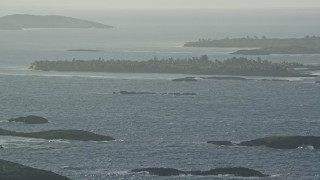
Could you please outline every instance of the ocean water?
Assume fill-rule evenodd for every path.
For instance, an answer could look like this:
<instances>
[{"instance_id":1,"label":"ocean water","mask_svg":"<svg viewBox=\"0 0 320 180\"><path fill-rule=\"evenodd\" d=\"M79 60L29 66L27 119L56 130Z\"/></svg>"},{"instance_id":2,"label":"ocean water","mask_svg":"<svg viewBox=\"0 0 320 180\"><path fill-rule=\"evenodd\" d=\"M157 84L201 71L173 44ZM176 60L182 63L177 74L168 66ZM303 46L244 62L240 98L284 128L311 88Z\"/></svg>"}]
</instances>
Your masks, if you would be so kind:
<instances>
[{"instance_id":1,"label":"ocean water","mask_svg":"<svg viewBox=\"0 0 320 180\"><path fill-rule=\"evenodd\" d=\"M80 58L82 59L105 58L145 60L155 57L163 58L170 57L180 58L208 54L211 59L233 57L228 54L236 49L188 48L182 47L183 43L205 37L219 38L224 37L240 37L250 35L265 35L269 37L288 37L303 36L307 34L318 35L319 24L315 22L320 15L315 9L286 11L274 10L233 12L218 10L196 10L147 11L77 12L69 12L65 14L87 19L100 21L117 27L109 30L34 29L21 31L0 31L0 127L5 129L28 132L56 129L81 129L114 137L117 141L109 142L89 142L54 140L45 140L0 136L0 158L30 166L51 171L77 180L124 179L245 179L227 176L215 176L207 177L185 176L163 178L142 173L129 173L130 169L150 167L169 167L184 170L207 170L219 167L241 166L255 169L273 176L263 179L320 179L320 152L316 150L304 149L280 150L263 147L226 147L207 144L208 140L230 140L236 142L274 135L320 135L320 101L319 84L313 83L320 78L288 78L289 82L261 81L261 77L255 77L250 81L222 80L200 80L196 82L172 82L171 78L184 77L188 75L156 74L126 74L29 71L28 67L32 61L45 59L52 60ZM320 55L274 55L261 57L277 62L285 61L315 64L320 62ZM7 122L8 119L27 115L38 115L48 118L51 123L39 125L29 125ZM147 95L119 95L112 92L126 91L175 92L194 92L196 96ZM71 52L66 50L78 48L97 49L105 50L102 52Z\"/></svg>"}]
</instances>

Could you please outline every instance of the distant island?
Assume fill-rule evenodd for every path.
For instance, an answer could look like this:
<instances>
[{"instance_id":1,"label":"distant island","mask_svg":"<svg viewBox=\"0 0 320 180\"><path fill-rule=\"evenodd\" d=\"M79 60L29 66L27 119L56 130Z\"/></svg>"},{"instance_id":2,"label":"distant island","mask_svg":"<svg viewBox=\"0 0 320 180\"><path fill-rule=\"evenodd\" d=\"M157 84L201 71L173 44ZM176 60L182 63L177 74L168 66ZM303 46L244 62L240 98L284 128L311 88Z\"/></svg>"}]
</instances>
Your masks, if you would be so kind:
<instances>
[{"instance_id":1,"label":"distant island","mask_svg":"<svg viewBox=\"0 0 320 180\"><path fill-rule=\"evenodd\" d=\"M320 54L320 37L314 36L306 36L302 38L288 38L284 39L276 38L268 38L264 37L260 38L256 37L236 38L232 39L228 38L218 40L206 39L200 39L195 42L188 42L183 45L186 47L204 47L227 48L254 48L252 49L242 49L237 51L231 54L250 55L259 55L282 54Z\"/></svg>"},{"instance_id":2,"label":"distant island","mask_svg":"<svg viewBox=\"0 0 320 180\"><path fill-rule=\"evenodd\" d=\"M270 61L258 59L236 58L236 57L228 59L224 61L214 60L216 61L210 61L207 55L202 55L201 57L197 57L182 59L175 59L171 58L167 59L160 59L154 58L147 61L116 60L113 59L109 60L100 59L94 60L87 60L57 61L36 61L31 64L30 69L34 70L51 71L60 71L97 72L120 73L156 73L179 74L210 75L228 75L251 76L268 76L291 77L308 77L313 76L294 69L297 66L302 66L304 65L289 63L274 63Z\"/></svg>"},{"instance_id":3,"label":"distant island","mask_svg":"<svg viewBox=\"0 0 320 180\"><path fill-rule=\"evenodd\" d=\"M101 28L103 29L108 28L112 28L112 26L107 25L96 22L90 21L74 18L62 16L52 15L42 16L38 15L20 14L14 14L16 15L11 15L5 16L0 18L0 30L22 30L26 28Z\"/></svg>"}]
</instances>

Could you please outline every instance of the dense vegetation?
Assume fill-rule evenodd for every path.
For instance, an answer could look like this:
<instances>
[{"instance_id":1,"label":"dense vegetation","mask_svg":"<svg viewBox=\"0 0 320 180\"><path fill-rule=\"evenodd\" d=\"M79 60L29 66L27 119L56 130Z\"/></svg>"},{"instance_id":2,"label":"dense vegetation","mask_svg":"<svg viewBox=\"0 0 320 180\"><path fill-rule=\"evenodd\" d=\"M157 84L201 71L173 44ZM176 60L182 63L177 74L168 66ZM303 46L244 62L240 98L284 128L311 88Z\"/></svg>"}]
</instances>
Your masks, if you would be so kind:
<instances>
[{"instance_id":1,"label":"dense vegetation","mask_svg":"<svg viewBox=\"0 0 320 180\"><path fill-rule=\"evenodd\" d=\"M170 58L168 59L160 59L154 58L147 61L116 60L106 60L102 59L92 60L78 60L66 61L68 60L60 61L36 61L31 64L30 69L48 71L68 71L91 72L127 73L158 73L181 74L215 75L233 75L256 76L286 76L290 77L303 76L308 76L293 69L293 64L285 63L276 63L266 60L262 60L259 58L256 60L244 58L231 58L224 61L214 60L216 61L210 61L206 55L197 58L177 59Z\"/></svg>"},{"instance_id":2,"label":"dense vegetation","mask_svg":"<svg viewBox=\"0 0 320 180\"><path fill-rule=\"evenodd\" d=\"M196 42L188 42L183 46L190 47L205 47L228 48L258 48L260 49L240 50L232 54L256 55L281 54L320 54L320 37L314 36L306 36L303 38L289 38L285 39L273 38L269 39L265 37L260 38L256 37L252 38L251 37L230 39L231 38L222 39L218 40L206 39L200 39Z\"/></svg>"}]
</instances>

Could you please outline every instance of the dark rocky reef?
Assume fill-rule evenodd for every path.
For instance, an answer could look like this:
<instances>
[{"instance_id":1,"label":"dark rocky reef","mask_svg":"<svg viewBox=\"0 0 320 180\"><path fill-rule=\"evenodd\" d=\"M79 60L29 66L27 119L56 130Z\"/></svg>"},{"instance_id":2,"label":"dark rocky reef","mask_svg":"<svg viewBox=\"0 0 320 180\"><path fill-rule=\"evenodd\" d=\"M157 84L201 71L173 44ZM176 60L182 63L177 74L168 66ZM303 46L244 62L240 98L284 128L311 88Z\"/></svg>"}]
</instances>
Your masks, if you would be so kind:
<instances>
[{"instance_id":1,"label":"dark rocky reef","mask_svg":"<svg viewBox=\"0 0 320 180\"><path fill-rule=\"evenodd\" d=\"M159 93L162 95L168 95L181 96L192 96L197 94L195 93Z\"/></svg>"},{"instance_id":2,"label":"dark rocky reef","mask_svg":"<svg viewBox=\"0 0 320 180\"><path fill-rule=\"evenodd\" d=\"M118 92L113 92L113 94L129 95L158 95L156 94L163 95L167 95L182 96L196 95L196 93L164 93L148 92L142 92L126 91L120 91Z\"/></svg>"},{"instance_id":3,"label":"dark rocky reef","mask_svg":"<svg viewBox=\"0 0 320 180\"><path fill-rule=\"evenodd\" d=\"M129 172L147 172L151 175L164 176L176 176L180 175L185 173L184 172L176 169L170 168L143 168L139 169L134 169Z\"/></svg>"},{"instance_id":4,"label":"dark rocky reef","mask_svg":"<svg viewBox=\"0 0 320 180\"><path fill-rule=\"evenodd\" d=\"M315 83L320 83L320 81L316 81Z\"/></svg>"},{"instance_id":5,"label":"dark rocky reef","mask_svg":"<svg viewBox=\"0 0 320 180\"><path fill-rule=\"evenodd\" d=\"M70 180L69 178L56 174L52 172L33 168L29 167L19 164L3 160L0 159L0 179L3 180Z\"/></svg>"},{"instance_id":6,"label":"dark rocky reef","mask_svg":"<svg viewBox=\"0 0 320 180\"><path fill-rule=\"evenodd\" d=\"M263 81L269 81L282 82L289 82L289 80L281 79L260 79Z\"/></svg>"},{"instance_id":7,"label":"dark rocky reef","mask_svg":"<svg viewBox=\"0 0 320 180\"><path fill-rule=\"evenodd\" d=\"M205 79L220 80L250 80L242 77L225 76L222 77L200 77L201 79Z\"/></svg>"},{"instance_id":8,"label":"dark rocky reef","mask_svg":"<svg viewBox=\"0 0 320 180\"><path fill-rule=\"evenodd\" d=\"M186 77L184 78L180 78L172 79L172 81L177 82L194 82L198 80L193 77Z\"/></svg>"},{"instance_id":9,"label":"dark rocky reef","mask_svg":"<svg viewBox=\"0 0 320 180\"><path fill-rule=\"evenodd\" d=\"M81 130L53 130L38 132L32 132L28 133L11 131L0 129L0 136L11 136L24 137L31 138L50 139L59 139L70 140L89 141L110 141L115 140L115 139L109 136L99 135L94 133Z\"/></svg>"},{"instance_id":10,"label":"dark rocky reef","mask_svg":"<svg viewBox=\"0 0 320 180\"><path fill-rule=\"evenodd\" d=\"M238 144L241 146L265 146L273 148L282 149L294 149L300 147L307 146L311 146L316 149L320 149L320 137L314 136L270 136L272 137L268 137L256 139L248 141L244 141Z\"/></svg>"},{"instance_id":11,"label":"dark rocky reef","mask_svg":"<svg viewBox=\"0 0 320 180\"><path fill-rule=\"evenodd\" d=\"M308 147L312 149L320 149L320 137L318 136L269 136L271 137L260 138L248 141L244 141L237 144L233 143L229 141L208 141L208 143L218 145L227 145L246 146L264 146L272 148L281 149L295 149L301 147Z\"/></svg>"},{"instance_id":12,"label":"dark rocky reef","mask_svg":"<svg viewBox=\"0 0 320 180\"><path fill-rule=\"evenodd\" d=\"M53 15L43 16L38 15L18 14L14 14L16 15L12 15L1 17L0 20L0 29L11 30L21 30L24 28L101 28L99 29L104 28L102 29L108 28L112 28L112 26L107 25L96 22L90 21L74 18L62 16Z\"/></svg>"},{"instance_id":13,"label":"dark rocky reef","mask_svg":"<svg viewBox=\"0 0 320 180\"><path fill-rule=\"evenodd\" d=\"M201 176L220 175L231 175L245 177L265 177L269 176L257 171L252 169L241 167L230 167L226 168L220 168L212 169L208 171L181 171L176 169L170 168L149 168L135 169L130 171L133 172L147 172L151 175L164 176L169 176L188 175Z\"/></svg>"},{"instance_id":14,"label":"dark rocky reef","mask_svg":"<svg viewBox=\"0 0 320 180\"><path fill-rule=\"evenodd\" d=\"M21 117L10 119L7 121L11 122L22 122L28 124L39 124L48 123L48 120L42 117L30 115L31 116Z\"/></svg>"},{"instance_id":15,"label":"dark rocky reef","mask_svg":"<svg viewBox=\"0 0 320 180\"><path fill-rule=\"evenodd\" d=\"M148 95L153 94L153 95L158 93L154 92L140 92L126 91L120 91L118 92L113 92L113 94L129 95Z\"/></svg>"}]
</instances>

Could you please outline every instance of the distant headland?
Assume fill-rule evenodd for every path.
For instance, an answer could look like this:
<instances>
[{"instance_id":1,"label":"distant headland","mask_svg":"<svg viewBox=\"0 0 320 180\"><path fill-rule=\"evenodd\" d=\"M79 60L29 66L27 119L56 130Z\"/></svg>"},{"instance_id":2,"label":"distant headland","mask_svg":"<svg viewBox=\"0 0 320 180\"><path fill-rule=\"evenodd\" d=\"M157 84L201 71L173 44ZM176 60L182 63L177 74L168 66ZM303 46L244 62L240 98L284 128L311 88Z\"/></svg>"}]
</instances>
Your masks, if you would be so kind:
<instances>
[{"instance_id":1,"label":"distant headland","mask_svg":"<svg viewBox=\"0 0 320 180\"><path fill-rule=\"evenodd\" d=\"M282 54L320 54L320 37L316 36L306 36L302 38L286 38L282 39L278 38L268 38L264 37L260 38L256 37L236 38L232 39L228 38L218 40L206 39L200 39L194 42L188 42L183 45L186 47L203 47L226 48L251 48L249 49L242 49L232 53L232 54L247 55L259 55Z\"/></svg>"},{"instance_id":2,"label":"distant headland","mask_svg":"<svg viewBox=\"0 0 320 180\"><path fill-rule=\"evenodd\" d=\"M42 16L40 15L18 14L14 14L16 15L11 15L0 17L0 30L21 30L29 28L97 28L101 29L112 28L112 26L92 21L84 20L70 17L53 15Z\"/></svg>"}]
</instances>

